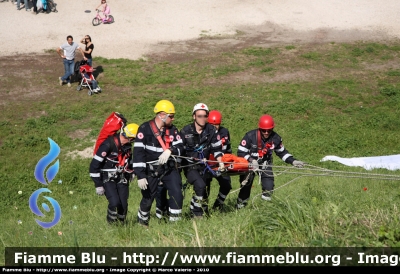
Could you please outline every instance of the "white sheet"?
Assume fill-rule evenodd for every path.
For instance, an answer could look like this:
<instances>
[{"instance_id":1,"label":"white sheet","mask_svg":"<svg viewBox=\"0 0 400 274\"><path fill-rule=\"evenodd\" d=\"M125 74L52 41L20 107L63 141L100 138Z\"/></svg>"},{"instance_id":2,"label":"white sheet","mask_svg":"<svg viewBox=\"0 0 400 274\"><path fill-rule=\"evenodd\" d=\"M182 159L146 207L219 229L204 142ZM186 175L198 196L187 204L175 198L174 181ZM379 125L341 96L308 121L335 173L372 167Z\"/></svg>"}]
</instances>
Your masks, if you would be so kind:
<instances>
[{"instance_id":1,"label":"white sheet","mask_svg":"<svg viewBox=\"0 0 400 274\"><path fill-rule=\"evenodd\" d=\"M396 170L400 169L400 154L396 155L382 156L367 157L347 158L343 158L336 156L325 156L320 162L329 161L336 161L342 164L349 166L356 166L361 167L367 170L371 170L377 168L382 168L390 170Z\"/></svg>"}]
</instances>

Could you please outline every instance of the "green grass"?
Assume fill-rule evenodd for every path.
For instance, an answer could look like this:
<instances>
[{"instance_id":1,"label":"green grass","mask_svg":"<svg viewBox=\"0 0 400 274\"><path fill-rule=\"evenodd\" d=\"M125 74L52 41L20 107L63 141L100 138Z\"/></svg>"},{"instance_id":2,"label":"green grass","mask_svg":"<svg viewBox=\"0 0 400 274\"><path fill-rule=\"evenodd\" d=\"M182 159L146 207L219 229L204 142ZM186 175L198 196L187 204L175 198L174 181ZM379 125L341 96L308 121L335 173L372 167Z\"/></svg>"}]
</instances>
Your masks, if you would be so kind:
<instances>
[{"instance_id":1,"label":"green grass","mask_svg":"<svg viewBox=\"0 0 400 274\"><path fill-rule=\"evenodd\" d=\"M399 57L400 45L397 41L386 44L358 42L350 44L296 45L268 48L249 48L181 62L159 62L136 60L95 58L95 62L102 65L103 74L99 81L106 92L92 97L77 93L73 96L60 92L56 100L45 99L13 102L1 106L3 115L0 119L0 174L3 186L0 204L2 227L0 234L0 264L4 263L4 247L84 246L89 247L109 246L136 247L154 246L191 247L199 246L251 247L288 246L292 247L319 246L323 247L348 246L400 247L399 180L367 179L365 174L400 175L400 171L376 170L368 172L360 168L347 167L335 162L319 162L324 156L361 157L398 154L400 126L400 88ZM110 227L106 222L107 201L105 197L97 197L88 170L90 159L72 159L66 153L91 147L106 117L113 111L122 112L129 122L141 123L152 118L154 104L163 98L174 102L176 109L175 124L179 129L191 122L191 108L198 102L206 103L210 109L219 109L223 115L223 125L230 130L234 152L246 132L257 127L258 118L265 113L272 115L276 123L276 130L282 137L286 148L296 157L314 166L334 170L363 173L362 178L322 176L302 176L301 172L276 174L275 182L277 190L271 203L260 200L261 187L256 176L248 208L238 211L234 210L239 187L238 176L232 176L232 193L228 195L226 211L222 213L213 213L209 219L197 221L198 238L194 230L193 221L187 218L176 224L158 223L153 214L150 223L151 229L147 231L136 224L136 215L141 195L135 179L130 188L129 209L129 225L122 227ZM44 186L36 181L33 173L37 163L49 150L48 136L61 147L59 172L48 188L53 192L48 195L58 201L62 210L62 219L54 228L44 229L37 225L28 205L28 199L34 191ZM186 193L183 210L187 216L191 194L191 188ZM211 198L213 203L218 191L218 184L213 180ZM78 139L70 136L79 129L88 135ZM275 156L275 166L291 168Z\"/></svg>"}]
</instances>

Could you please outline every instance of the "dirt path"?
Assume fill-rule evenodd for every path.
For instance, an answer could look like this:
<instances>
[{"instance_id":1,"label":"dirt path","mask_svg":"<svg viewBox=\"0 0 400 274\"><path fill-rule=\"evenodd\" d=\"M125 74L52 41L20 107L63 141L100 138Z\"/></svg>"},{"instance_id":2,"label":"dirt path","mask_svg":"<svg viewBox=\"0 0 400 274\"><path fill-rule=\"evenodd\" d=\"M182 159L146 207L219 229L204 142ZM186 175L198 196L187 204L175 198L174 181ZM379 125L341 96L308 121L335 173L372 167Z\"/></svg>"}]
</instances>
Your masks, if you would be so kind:
<instances>
[{"instance_id":1,"label":"dirt path","mask_svg":"<svg viewBox=\"0 0 400 274\"><path fill-rule=\"evenodd\" d=\"M135 59L153 54L187 53L223 47L239 46L250 43L258 45L273 45L277 43L297 43L366 40L376 40L400 38L400 7L397 0L371 0L338 1L298 0L294 1L284 0L221 0L217 1L209 0L199 1L193 0L147 1L132 0L128 1L107 0L116 23L109 25L92 26L91 22L99 0L72 1L56 0L58 13L34 15L24 10L17 11L16 6L7 2L1 3L0 30L0 57L20 53L41 53L49 49L54 49L63 43L69 34L73 35L77 43L86 33L92 36L95 47L93 55L109 58L124 58ZM212 37L215 39L201 39L205 37ZM91 9L90 13L84 12Z\"/></svg>"}]
</instances>

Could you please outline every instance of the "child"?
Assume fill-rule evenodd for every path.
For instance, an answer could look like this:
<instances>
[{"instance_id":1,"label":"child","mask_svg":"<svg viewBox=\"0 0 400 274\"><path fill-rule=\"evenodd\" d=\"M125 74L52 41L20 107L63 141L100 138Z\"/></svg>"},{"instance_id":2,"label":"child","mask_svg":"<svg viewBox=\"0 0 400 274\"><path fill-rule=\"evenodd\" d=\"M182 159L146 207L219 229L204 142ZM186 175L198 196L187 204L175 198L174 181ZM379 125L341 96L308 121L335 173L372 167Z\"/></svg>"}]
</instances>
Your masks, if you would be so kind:
<instances>
[{"instance_id":1,"label":"child","mask_svg":"<svg viewBox=\"0 0 400 274\"><path fill-rule=\"evenodd\" d=\"M103 21L104 22L108 20L108 16L110 13L110 7L107 5L106 0L101 0L101 4L96 8L96 10L100 10L100 16ZM104 18L101 16L101 12L103 14Z\"/></svg>"},{"instance_id":2,"label":"child","mask_svg":"<svg viewBox=\"0 0 400 274\"><path fill-rule=\"evenodd\" d=\"M91 78L91 77L86 70L83 70L84 75L85 79L87 79L88 84L90 84L91 82L93 92L97 93L100 89L98 86L98 84L96 80Z\"/></svg>"}]
</instances>

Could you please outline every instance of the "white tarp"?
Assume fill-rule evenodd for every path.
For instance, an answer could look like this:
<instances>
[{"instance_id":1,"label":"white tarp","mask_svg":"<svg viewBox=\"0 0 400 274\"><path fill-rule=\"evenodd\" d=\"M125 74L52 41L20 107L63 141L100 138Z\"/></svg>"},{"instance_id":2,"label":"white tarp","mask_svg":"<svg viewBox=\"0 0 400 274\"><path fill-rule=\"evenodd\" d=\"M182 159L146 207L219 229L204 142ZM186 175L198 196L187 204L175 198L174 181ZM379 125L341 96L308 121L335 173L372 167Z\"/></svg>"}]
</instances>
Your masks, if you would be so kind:
<instances>
[{"instance_id":1,"label":"white tarp","mask_svg":"<svg viewBox=\"0 0 400 274\"><path fill-rule=\"evenodd\" d=\"M327 161L336 161L342 164L349 166L356 166L361 167L367 170L371 170L377 168L382 168L390 170L396 170L400 169L400 154L396 155L382 156L367 157L347 158L343 158L336 156L325 156L320 162Z\"/></svg>"}]
</instances>

